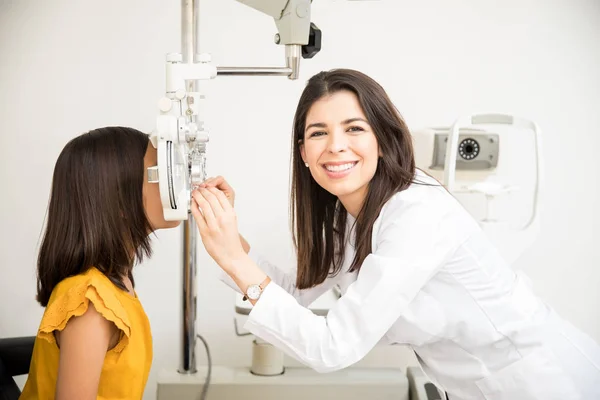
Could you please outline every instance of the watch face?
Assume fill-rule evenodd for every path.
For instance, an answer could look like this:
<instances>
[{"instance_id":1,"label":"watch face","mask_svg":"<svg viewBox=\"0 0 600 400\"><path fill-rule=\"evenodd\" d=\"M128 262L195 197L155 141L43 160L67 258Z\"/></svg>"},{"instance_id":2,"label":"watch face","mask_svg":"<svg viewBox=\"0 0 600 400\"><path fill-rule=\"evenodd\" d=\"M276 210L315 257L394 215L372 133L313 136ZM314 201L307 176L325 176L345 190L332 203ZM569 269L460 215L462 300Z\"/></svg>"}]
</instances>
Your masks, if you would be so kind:
<instances>
[{"instance_id":1,"label":"watch face","mask_svg":"<svg viewBox=\"0 0 600 400\"><path fill-rule=\"evenodd\" d=\"M247 296L249 299L256 300L260 297L261 291L259 285L251 285L250 287L249 285L247 292Z\"/></svg>"}]
</instances>

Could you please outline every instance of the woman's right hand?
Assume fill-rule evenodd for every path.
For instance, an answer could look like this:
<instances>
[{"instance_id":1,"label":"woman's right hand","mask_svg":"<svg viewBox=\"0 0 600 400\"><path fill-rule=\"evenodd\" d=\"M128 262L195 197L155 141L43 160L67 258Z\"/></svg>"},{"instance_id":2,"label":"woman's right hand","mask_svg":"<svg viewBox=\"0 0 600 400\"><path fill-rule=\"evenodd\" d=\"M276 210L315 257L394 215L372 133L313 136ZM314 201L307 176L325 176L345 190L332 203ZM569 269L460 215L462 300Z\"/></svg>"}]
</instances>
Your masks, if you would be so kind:
<instances>
[{"instance_id":1,"label":"woman's right hand","mask_svg":"<svg viewBox=\"0 0 600 400\"><path fill-rule=\"evenodd\" d=\"M221 175L216 177L212 177L205 180L200 186L206 188L215 187L224 193L232 207L234 207L235 193L233 189Z\"/></svg>"},{"instance_id":2,"label":"woman's right hand","mask_svg":"<svg viewBox=\"0 0 600 400\"><path fill-rule=\"evenodd\" d=\"M215 187L224 193L232 207L234 207L235 193L233 189L222 176L207 178L200 186L206 188ZM242 244L244 250L247 254L250 249L250 245L240 233L240 240Z\"/></svg>"}]
</instances>

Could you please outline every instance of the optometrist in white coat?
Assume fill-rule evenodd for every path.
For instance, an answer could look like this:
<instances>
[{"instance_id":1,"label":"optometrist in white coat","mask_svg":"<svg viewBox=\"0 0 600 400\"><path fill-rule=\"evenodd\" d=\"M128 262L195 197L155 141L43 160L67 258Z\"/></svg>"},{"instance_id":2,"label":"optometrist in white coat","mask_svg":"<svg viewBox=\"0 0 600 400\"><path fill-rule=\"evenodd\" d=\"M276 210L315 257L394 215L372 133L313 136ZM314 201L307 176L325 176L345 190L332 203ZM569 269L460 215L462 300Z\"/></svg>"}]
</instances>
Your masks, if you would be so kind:
<instances>
[{"instance_id":1,"label":"optometrist in white coat","mask_svg":"<svg viewBox=\"0 0 600 400\"><path fill-rule=\"evenodd\" d=\"M425 372L454 400L535 400L600 399L600 347L590 338L563 319L533 293L525 277L511 270L467 211L437 181L415 168L409 130L382 88L365 74L350 70L334 70L318 74L310 79L301 97L294 122L292 195L298 262L296 274L285 274L256 254L239 234L233 205L235 193L222 177L210 179L193 194L192 208L205 248L227 275L226 282L247 296L254 306L244 328L319 372L327 372L345 368L360 360L377 344L407 344L414 350ZM337 283L344 293L325 317L314 315L307 306ZM256 181L257 192L269 196L268 179Z\"/></svg>"}]
</instances>

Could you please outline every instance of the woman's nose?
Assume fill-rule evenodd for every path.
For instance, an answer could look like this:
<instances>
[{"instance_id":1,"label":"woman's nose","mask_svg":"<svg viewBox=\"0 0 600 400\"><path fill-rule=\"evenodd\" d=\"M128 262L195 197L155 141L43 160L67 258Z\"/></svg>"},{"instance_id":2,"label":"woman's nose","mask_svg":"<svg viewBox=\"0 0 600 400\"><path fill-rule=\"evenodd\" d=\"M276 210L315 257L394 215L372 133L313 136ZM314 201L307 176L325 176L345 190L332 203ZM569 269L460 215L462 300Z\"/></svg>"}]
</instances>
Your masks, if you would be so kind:
<instances>
[{"instance_id":1,"label":"woman's nose","mask_svg":"<svg viewBox=\"0 0 600 400\"><path fill-rule=\"evenodd\" d=\"M328 151L332 153L342 152L346 150L348 146L347 138L343 131L334 131L329 135L328 140Z\"/></svg>"}]
</instances>

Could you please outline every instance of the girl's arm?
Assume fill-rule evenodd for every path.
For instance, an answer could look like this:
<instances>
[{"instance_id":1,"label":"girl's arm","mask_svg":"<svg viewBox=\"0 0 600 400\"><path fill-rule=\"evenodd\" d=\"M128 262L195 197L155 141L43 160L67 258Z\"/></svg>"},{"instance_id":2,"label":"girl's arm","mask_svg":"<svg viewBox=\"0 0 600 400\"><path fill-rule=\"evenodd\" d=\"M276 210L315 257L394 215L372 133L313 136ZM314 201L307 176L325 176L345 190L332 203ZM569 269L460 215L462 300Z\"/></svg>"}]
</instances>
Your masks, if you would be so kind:
<instances>
[{"instance_id":1,"label":"girl's arm","mask_svg":"<svg viewBox=\"0 0 600 400\"><path fill-rule=\"evenodd\" d=\"M105 357L108 349L114 346L118 335L118 329L113 323L105 319L94 307L90 301L86 312L80 316L71 318L64 329L57 333L57 343L60 349L59 363L55 399L60 400L96 400L101 373Z\"/></svg>"}]
</instances>

